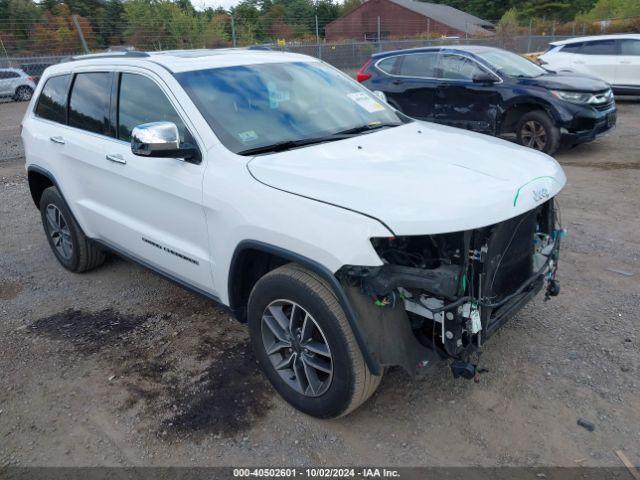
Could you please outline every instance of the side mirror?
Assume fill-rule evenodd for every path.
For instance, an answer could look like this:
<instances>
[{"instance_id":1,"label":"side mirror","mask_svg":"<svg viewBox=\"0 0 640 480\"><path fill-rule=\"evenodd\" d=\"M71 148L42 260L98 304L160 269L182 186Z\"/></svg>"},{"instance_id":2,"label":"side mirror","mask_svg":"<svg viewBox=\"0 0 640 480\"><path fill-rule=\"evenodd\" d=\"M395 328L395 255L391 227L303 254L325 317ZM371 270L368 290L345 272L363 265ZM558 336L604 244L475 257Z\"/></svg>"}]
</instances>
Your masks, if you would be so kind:
<instances>
[{"instance_id":1,"label":"side mirror","mask_svg":"<svg viewBox=\"0 0 640 480\"><path fill-rule=\"evenodd\" d=\"M480 72L482 73L478 73L473 76L473 83L488 84L493 84L498 82L497 78L493 75L487 72Z\"/></svg>"},{"instance_id":2,"label":"side mirror","mask_svg":"<svg viewBox=\"0 0 640 480\"><path fill-rule=\"evenodd\" d=\"M131 150L133 154L140 156L166 158L182 158L186 160L195 160L199 161L199 152L194 146L188 145L180 145L179 133L176 125L171 122L153 122L135 126L132 132L131 139Z\"/></svg>"}]
</instances>

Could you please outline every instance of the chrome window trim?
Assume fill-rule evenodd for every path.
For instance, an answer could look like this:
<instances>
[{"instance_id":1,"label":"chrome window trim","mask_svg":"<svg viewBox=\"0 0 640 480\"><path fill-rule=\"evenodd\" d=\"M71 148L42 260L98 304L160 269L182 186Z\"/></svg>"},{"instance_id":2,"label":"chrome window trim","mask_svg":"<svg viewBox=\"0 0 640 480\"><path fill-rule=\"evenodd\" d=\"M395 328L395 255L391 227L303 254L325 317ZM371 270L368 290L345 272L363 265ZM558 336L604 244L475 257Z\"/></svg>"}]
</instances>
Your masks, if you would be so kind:
<instances>
[{"instance_id":1,"label":"chrome window trim","mask_svg":"<svg viewBox=\"0 0 640 480\"><path fill-rule=\"evenodd\" d=\"M158 79L154 78L155 72L143 66L115 64L110 66L100 65L93 65L80 67L77 69L51 75L46 78L43 87L49 79L56 77L67 75L71 76L67 93L67 103L69 102L74 80L76 75L82 73L113 73L117 74L124 73L135 74L143 76L155 83L165 96L176 112L193 138L204 159L206 150L203 146L205 144L198 131L190 121L184 121L188 117L175 97L173 92L163 79L158 76ZM131 145L131 143L112 136L92 132L76 127L46 119L35 114L35 104L30 117L37 121L42 121L54 126L60 127L92 136L103 140L107 140L122 145ZM117 90L117 97L119 94L119 84Z\"/></svg>"},{"instance_id":2,"label":"chrome window trim","mask_svg":"<svg viewBox=\"0 0 640 480\"><path fill-rule=\"evenodd\" d=\"M427 51L425 52L402 53L381 58L374 63L374 67L386 75L397 78L414 79L434 80L454 82L462 82L472 84L475 82L468 80L452 79L433 77L416 76L398 75L387 72L378 66L379 63L390 58L401 57L412 55L427 54L436 54L434 55L444 54L455 55L463 57L472 61L478 65L483 70L497 78L499 81L494 84L501 84L505 81L498 74L488 67L479 62L474 58L468 55L458 52Z\"/></svg>"}]
</instances>

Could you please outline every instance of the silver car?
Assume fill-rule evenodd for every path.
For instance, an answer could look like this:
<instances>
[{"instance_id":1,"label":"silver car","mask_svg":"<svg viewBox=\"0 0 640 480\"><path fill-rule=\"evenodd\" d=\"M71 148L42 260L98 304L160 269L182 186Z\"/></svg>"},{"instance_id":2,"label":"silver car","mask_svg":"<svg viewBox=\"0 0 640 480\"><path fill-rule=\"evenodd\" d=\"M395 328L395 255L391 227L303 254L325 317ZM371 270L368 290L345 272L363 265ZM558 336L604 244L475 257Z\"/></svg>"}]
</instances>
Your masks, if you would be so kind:
<instances>
[{"instance_id":1,"label":"silver car","mask_svg":"<svg viewBox=\"0 0 640 480\"><path fill-rule=\"evenodd\" d=\"M0 68L0 97L11 97L16 101L29 101L31 98L36 85L32 77L26 74L23 70L15 68Z\"/></svg>"}]
</instances>

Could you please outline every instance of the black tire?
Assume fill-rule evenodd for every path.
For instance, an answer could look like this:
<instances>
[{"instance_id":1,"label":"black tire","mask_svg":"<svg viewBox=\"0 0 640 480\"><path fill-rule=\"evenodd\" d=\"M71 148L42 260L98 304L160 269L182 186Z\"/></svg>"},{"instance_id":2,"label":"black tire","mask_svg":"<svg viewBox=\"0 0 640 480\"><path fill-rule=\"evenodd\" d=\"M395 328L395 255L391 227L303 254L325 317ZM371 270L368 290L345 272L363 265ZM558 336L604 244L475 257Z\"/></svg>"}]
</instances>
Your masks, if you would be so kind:
<instances>
[{"instance_id":1,"label":"black tire","mask_svg":"<svg viewBox=\"0 0 640 480\"><path fill-rule=\"evenodd\" d=\"M551 155L557 151L560 145L560 130L554 123L547 113L541 110L534 110L523 115L518 122L516 129L517 140L520 144Z\"/></svg>"},{"instance_id":2,"label":"black tire","mask_svg":"<svg viewBox=\"0 0 640 480\"><path fill-rule=\"evenodd\" d=\"M257 282L251 293L248 304L248 322L253 350L264 372L278 393L291 405L304 413L319 418L327 419L347 415L367 400L375 391L380 383L382 376L375 376L368 369L344 312L332 290L325 281L310 271L296 264L288 264L270 272ZM313 319L319 328L330 350L332 369L332 376L323 393L316 396L310 396L297 391L283 379L272 363L263 340L263 314L269 305L283 299L293 302L306 311Z\"/></svg>"},{"instance_id":3,"label":"black tire","mask_svg":"<svg viewBox=\"0 0 640 480\"><path fill-rule=\"evenodd\" d=\"M42 194L40 201L41 218L47 239L54 254L62 266L68 270L79 273L93 269L101 265L105 259L105 255L83 232L75 220L63 198L56 187L48 187ZM51 220L57 216L58 211L61 219L57 223Z\"/></svg>"},{"instance_id":4,"label":"black tire","mask_svg":"<svg viewBox=\"0 0 640 480\"><path fill-rule=\"evenodd\" d=\"M16 89L16 91L14 95L14 100L18 102L21 101L27 101L31 100L33 93L33 89L27 86L21 86Z\"/></svg>"}]
</instances>

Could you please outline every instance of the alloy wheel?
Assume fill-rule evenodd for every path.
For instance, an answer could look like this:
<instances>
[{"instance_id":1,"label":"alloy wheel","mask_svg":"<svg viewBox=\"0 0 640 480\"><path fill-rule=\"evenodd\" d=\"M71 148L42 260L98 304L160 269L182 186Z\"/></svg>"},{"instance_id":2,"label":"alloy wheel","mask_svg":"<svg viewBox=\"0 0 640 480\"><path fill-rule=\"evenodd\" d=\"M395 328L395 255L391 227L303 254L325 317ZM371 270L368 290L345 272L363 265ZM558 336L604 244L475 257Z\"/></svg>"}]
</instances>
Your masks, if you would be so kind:
<instances>
[{"instance_id":1,"label":"alloy wheel","mask_svg":"<svg viewBox=\"0 0 640 480\"><path fill-rule=\"evenodd\" d=\"M546 130L542 124L534 120L529 120L521 126L521 137L523 145L541 151L547 146L547 134Z\"/></svg>"},{"instance_id":2,"label":"alloy wheel","mask_svg":"<svg viewBox=\"0 0 640 480\"><path fill-rule=\"evenodd\" d=\"M265 309L262 316L261 327L262 339L265 350L272 365L281 378L295 391L306 396L313 397L319 396L326 392L330 385L333 377L333 365L330 347L322 330L313 317L301 305L289 300L277 300L270 303Z\"/></svg>"},{"instance_id":3,"label":"alloy wheel","mask_svg":"<svg viewBox=\"0 0 640 480\"><path fill-rule=\"evenodd\" d=\"M18 90L18 99L21 101L27 101L31 99L31 93L30 89L22 87Z\"/></svg>"},{"instance_id":4,"label":"alloy wheel","mask_svg":"<svg viewBox=\"0 0 640 480\"><path fill-rule=\"evenodd\" d=\"M73 253L73 245L68 223L67 222L59 208L53 204L47 205L45 214L47 225L47 230L54 246L59 255L66 260L70 260Z\"/></svg>"}]
</instances>

